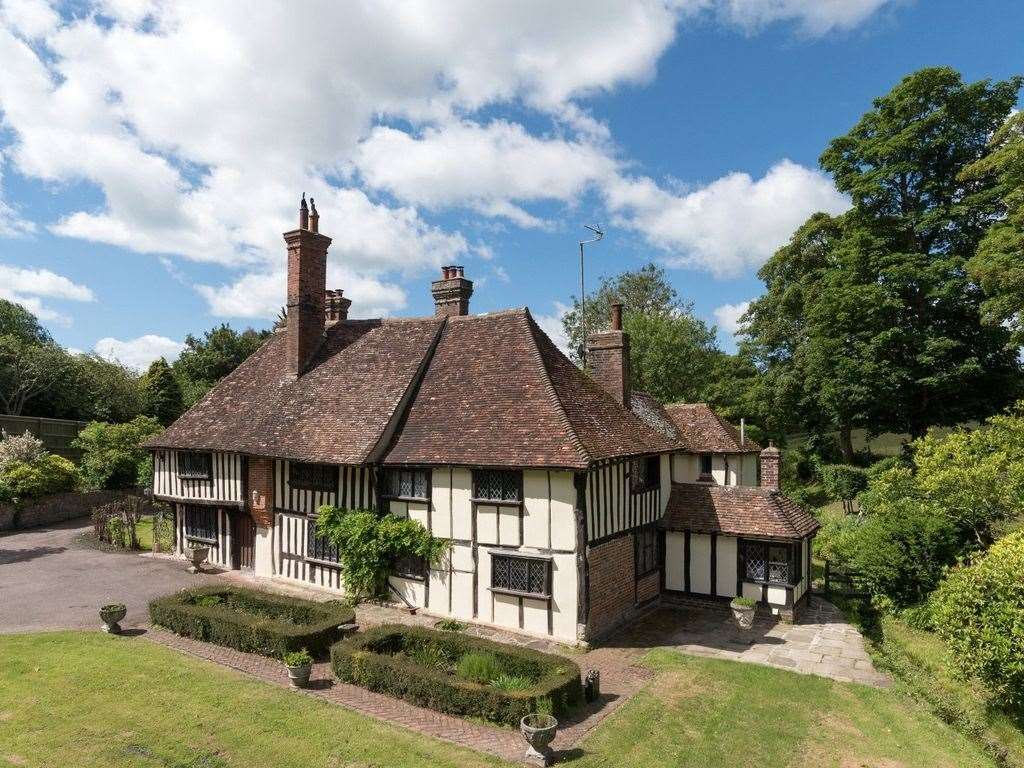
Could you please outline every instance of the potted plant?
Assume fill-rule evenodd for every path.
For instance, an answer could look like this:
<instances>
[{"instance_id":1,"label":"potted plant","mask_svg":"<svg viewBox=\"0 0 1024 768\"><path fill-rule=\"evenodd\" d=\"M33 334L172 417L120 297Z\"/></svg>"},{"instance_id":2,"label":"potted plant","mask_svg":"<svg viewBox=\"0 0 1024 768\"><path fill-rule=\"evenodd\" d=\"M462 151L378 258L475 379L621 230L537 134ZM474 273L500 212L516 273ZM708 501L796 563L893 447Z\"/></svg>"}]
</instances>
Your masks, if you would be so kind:
<instances>
[{"instance_id":1,"label":"potted plant","mask_svg":"<svg viewBox=\"0 0 1024 768\"><path fill-rule=\"evenodd\" d=\"M119 622L124 619L127 611L125 605L120 603L111 603L101 607L99 612L103 625L103 631L113 634L119 634L121 630Z\"/></svg>"},{"instance_id":2,"label":"potted plant","mask_svg":"<svg viewBox=\"0 0 1024 768\"><path fill-rule=\"evenodd\" d=\"M521 732L529 745L525 756L526 762L533 765L548 766L552 764L553 758L553 753L550 746L555 737L558 721L552 714L553 708L551 698L543 697L536 700L535 705L536 711L523 717L520 724Z\"/></svg>"},{"instance_id":3,"label":"potted plant","mask_svg":"<svg viewBox=\"0 0 1024 768\"><path fill-rule=\"evenodd\" d=\"M748 630L752 628L755 615L756 603L753 599L740 596L732 599L730 606L735 623L741 630Z\"/></svg>"},{"instance_id":4,"label":"potted plant","mask_svg":"<svg viewBox=\"0 0 1024 768\"><path fill-rule=\"evenodd\" d=\"M209 547L204 545L199 545L191 544L186 547L186 553L189 558L191 564L188 570L193 574L201 572L201 566L206 559L209 553Z\"/></svg>"},{"instance_id":5,"label":"potted plant","mask_svg":"<svg viewBox=\"0 0 1024 768\"><path fill-rule=\"evenodd\" d=\"M308 686L313 660L311 656L305 648L301 650L284 654L283 661L288 670L290 680L293 686L297 688L305 688Z\"/></svg>"}]
</instances>

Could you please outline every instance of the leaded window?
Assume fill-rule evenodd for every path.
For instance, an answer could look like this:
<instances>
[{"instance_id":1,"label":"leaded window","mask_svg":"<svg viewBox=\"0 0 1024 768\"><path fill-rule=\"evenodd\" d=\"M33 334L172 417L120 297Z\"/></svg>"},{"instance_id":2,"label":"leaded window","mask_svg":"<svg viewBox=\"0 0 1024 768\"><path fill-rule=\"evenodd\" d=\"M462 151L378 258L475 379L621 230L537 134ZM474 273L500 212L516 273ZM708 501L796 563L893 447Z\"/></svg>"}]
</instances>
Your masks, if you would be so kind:
<instances>
[{"instance_id":1,"label":"leaded window","mask_svg":"<svg viewBox=\"0 0 1024 768\"><path fill-rule=\"evenodd\" d=\"M642 493L657 487L660 483L660 456L651 456L631 460L630 467L631 489L633 493Z\"/></svg>"},{"instance_id":2,"label":"leaded window","mask_svg":"<svg viewBox=\"0 0 1024 768\"><path fill-rule=\"evenodd\" d=\"M216 544L218 535L217 514L216 508L193 505L187 505L184 509L185 538Z\"/></svg>"},{"instance_id":3,"label":"leaded window","mask_svg":"<svg viewBox=\"0 0 1024 768\"><path fill-rule=\"evenodd\" d=\"M517 471L499 470L475 470L473 474L474 482L474 497L483 500L517 502L521 500L521 473Z\"/></svg>"},{"instance_id":4,"label":"leaded window","mask_svg":"<svg viewBox=\"0 0 1024 768\"><path fill-rule=\"evenodd\" d=\"M309 519L307 527L307 547L306 558L329 563L336 563L340 562L340 548L332 543L326 538L317 535L315 520Z\"/></svg>"},{"instance_id":5,"label":"leaded window","mask_svg":"<svg viewBox=\"0 0 1024 768\"><path fill-rule=\"evenodd\" d=\"M424 499L429 498L428 472L424 469L391 469L387 471L386 484L386 491L388 495L394 497Z\"/></svg>"},{"instance_id":6,"label":"leaded window","mask_svg":"<svg viewBox=\"0 0 1024 768\"><path fill-rule=\"evenodd\" d=\"M751 582L789 585L795 583L794 578L797 574L794 559L794 546L790 544L749 541L743 541L741 545L744 579Z\"/></svg>"},{"instance_id":7,"label":"leaded window","mask_svg":"<svg viewBox=\"0 0 1024 768\"><path fill-rule=\"evenodd\" d=\"M703 476L711 476L713 471L712 454L700 454L700 474Z\"/></svg>"},{"instance_id":8,"label":"leaded window","mask_svg":"<svg viewBox=\"0 0 1024 768\"><path fill-rule=\"evenodd\" d=\"M178 477L182 479L197 480L207 480L211 478L212 472L212 454L202 452L182 451L177 453L178 461Z\"/></svg>"},{"instance_id":9,"label":"leaded window","mask_svg":"<svg viewBox=\"0 0 1024 768\"><path fill-rule=\"evenodd\" d=\"M550 561L545 559L498 555L492 555L492 590L542 597L550 597Z\"/></svg>"},{"instance_id":10,"label":"leaded window","mask_svg":"<svg viewBox=\"0 0 1024 768\"><path fill-rule=\"evenodd\" d=\"M635 576L639 578L655 571L660 567L659 560L659 534L656 526L648 526L637 530L635 538Z\"/></svg>"},{"instance_id":11,"label":"leaded window","mask_svg":"<svg viewBox=\"0 0 1024 768\"><path fill-rule=\"evenodd\" d=\"M289 462L289 484L292 489L328 492L336 490L338 479L338 471L335 465Z\"/></svg>"},{"instance_id":12,"label":"leaded window","mask_svg":"<svg viewBox=\"0 0 1024 768\"><path fill-rule=\"evenodd\" d=\"M394 574L399 577L420 580L425 579L427 572L427 566L426 561L423 557L416 555L405 555L396 559L393 568Z\"/></svg>"}]
</instances>

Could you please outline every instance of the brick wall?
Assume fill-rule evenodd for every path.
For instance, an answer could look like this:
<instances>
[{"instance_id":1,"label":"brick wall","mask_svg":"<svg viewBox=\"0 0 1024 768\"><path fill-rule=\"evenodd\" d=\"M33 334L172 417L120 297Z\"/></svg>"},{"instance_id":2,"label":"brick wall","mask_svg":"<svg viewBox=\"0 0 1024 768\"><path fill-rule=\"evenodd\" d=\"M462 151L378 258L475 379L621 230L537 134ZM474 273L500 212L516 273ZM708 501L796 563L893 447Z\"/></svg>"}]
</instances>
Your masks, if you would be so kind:
<instances>
[{"instance_id":1,"label":"brick wall","mask_svg":"<svg viewBox=\"0 0 1024 768\"><path fill-rule=\"evenodd\" d=\"M660 593L661 571L658 570L644 576L639 579L636 584L636 600L638 605L642 605L658 597Z\"/></svg>"},{"instance_id":2,"label":"brick wall","mask_svg":"<svg viewBox=\"0 0 1024 768\"><path fill-rule=\"evenodd\" d=\"M249 512L257 526L264 527L273 527L273 508L274 502L273 495L274 463L273 459L252 457L248 461L248 498L246 502Z\"/></svg>"},{"instance_id":3,"label":"brick wall","mask_svg":"<svg viewBox=\"0 0 1024 768\"><path fill-rule=\"evenodd\" d=\"M619 622L634 609L634 546L632 534L627 534L588 548L589 580L589 599L588 636L593 637L599 636Z\"/></svg>"},{"instance_id":4,"label":"brick wall","mask_svg":"<svg viewBox=\"0 0 1024 768\"><path fill-rule=\"evenodd\" d=\"M0 504L0 530L20 529L44 526L90 515L94 507L112 502L127 495L126 491L93 491L89 492L69 492L57 494L17 505L9 504Z\"/></svg>"},{"instance_id":5,"label":"brick wall","mask_svg":"<svg viewBox=\"0 0 1024 768\"><path fill-rule=\"evenodd\" d=\"M779 450L773 446L769 446L760 452L760 483L762 487L778 490L780 489L780 475L781 455Z\"/></svg>"},{"instance_id":6,"label":"brick wall","mask_svg":"<svg viewBox=\"0 0 1024 768\"><path fill-rule=\"evenodd\" d=\"M629 361L630 347L628 334L613 330L591 334L587 343L587 360L590 376L620 403L630 403L630 376Z\"/></svg>"}]
</instances>

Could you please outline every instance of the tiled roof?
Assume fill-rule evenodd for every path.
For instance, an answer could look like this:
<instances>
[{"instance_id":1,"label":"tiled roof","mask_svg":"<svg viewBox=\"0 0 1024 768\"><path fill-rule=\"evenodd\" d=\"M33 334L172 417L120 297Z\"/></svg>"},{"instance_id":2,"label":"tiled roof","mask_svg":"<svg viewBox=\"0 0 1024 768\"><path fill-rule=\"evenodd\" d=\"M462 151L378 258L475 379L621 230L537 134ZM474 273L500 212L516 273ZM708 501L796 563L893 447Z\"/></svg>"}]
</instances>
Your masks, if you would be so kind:
<instances>
[{"instance_id":1,"label":"tiled roof","mask_svg":"<svg viewBox=\"0 0 1024 768\"><path fill-rule=\"evenodd\" d=\"M684 450L694 453L753 453L761 451L761 447L747 436L741 446L739 430L720 417L707 403L673 404L665 406L666 411L679 430L680 436L679 444Z\"/></svg>"},{"instance_id":2,"label":"tiled roof","mask_svg":"<svg viewBox=\"0 0 1024 768\"><path fill-rule=\"evenodd\" d=\"M639 418L676 444L681 438L680 432L662 404L650 394L634 390L631 395L631 409Z\"/></svg>"},{"instance_id":3,"label":"tiled roof","mask_svg":"<svg viewBox=\"0 0 1024 768\"><path fill-rule=\"evenodd\" d=\"M816 531L820 526L814 517L793 501L777 491L759 487L718 485L697 483L674 483L661 526L670 530L688 530L701 533L719 533L742 536L795 539L804 537Z\"/></svg>"},{"instance_id":4,"label":"tiled roof","mask_svg":"<svg viewBox=\"0 0 1024 768\"><path fill-rule=\"evenodd\" d=\"M160 435L148 441L146 446L226 451L328 463L352 464L365 462L396 417L398 408L444 324L439 318L403 320L348 320L329 327L323 344L307 372L297 379L287 376L284 333L276 333L248 359Z\"/></svg>"},{"instance_id":5,"label":"tiled roof","mask_svg":"<svg viewBox=\"0 0 1024 768\"><path fill-rule=\"evenodd\" d=\"M384 462L388 464L453 464L487 466L550 466L584 469L593 461L608 457L663 452L673 447L665 438L623 407L568 360L535 323L526 308L491 314L450 317L406 418Z\"/></svg>"}]
</instances>

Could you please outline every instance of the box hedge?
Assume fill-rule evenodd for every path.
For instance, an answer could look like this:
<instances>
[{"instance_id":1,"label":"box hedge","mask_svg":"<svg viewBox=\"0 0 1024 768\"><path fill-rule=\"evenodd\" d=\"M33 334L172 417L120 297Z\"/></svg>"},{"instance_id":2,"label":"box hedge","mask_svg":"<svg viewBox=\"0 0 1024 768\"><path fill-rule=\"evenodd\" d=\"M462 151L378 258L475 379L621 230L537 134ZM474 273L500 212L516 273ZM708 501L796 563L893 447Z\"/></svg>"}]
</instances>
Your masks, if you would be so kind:
<instances>
[{"instance_id":1,"label":"box hedge","mask_svg":"<svg viewBox=\"0 0 1024 768\"><path fill-rule=\"evenodd\" d=\"M339 625L353 622L354 612L350 606L339 602L316 602L230 586L209 586L182 590L177 593L156 599L148 605L151 621L180 635L244 651L280 658L285 654L305 648L316 658L325 655L332 644L344 637Z\"/></svg>"},{"instance_id":2,"label":"box hedge","mask_svg":"<svg viewBox=\"0 0 1024 768\"><path fill-rule=\"evenodd\" d=\"M331 647L332 668L340 680L438 711L465 717L476 717L516 727L523 716L537 710L537 699L550 699L555 715L564 714L583 699L579 666L563 657L450 632L398 625L384 625L346 639ZM451 659L458 659L470 653L489 654L495 656L506 675L529 678L531 686L520 690L507 690L462 679L452 670L416 663L415 657L424 658L424 648Z\"/></svg>"}]
</instances>

